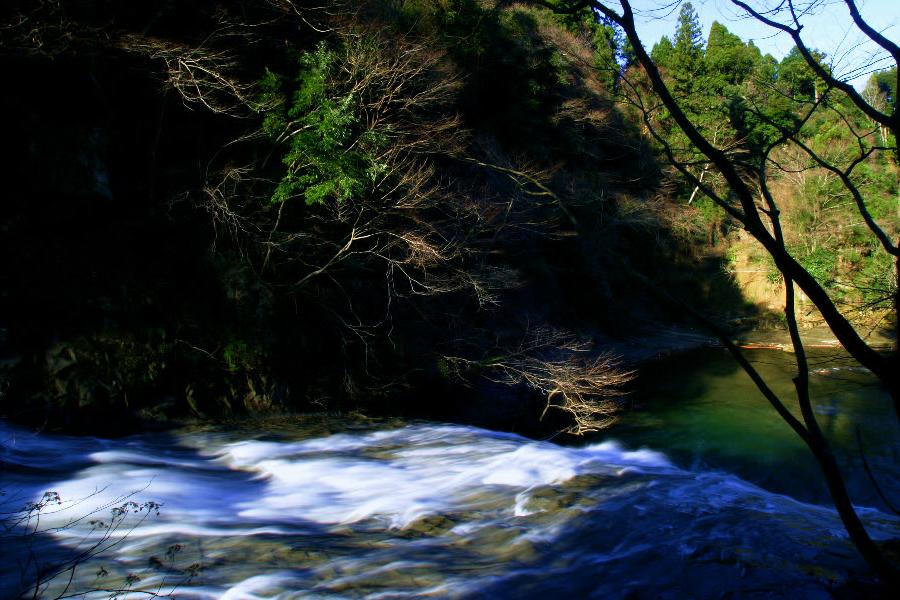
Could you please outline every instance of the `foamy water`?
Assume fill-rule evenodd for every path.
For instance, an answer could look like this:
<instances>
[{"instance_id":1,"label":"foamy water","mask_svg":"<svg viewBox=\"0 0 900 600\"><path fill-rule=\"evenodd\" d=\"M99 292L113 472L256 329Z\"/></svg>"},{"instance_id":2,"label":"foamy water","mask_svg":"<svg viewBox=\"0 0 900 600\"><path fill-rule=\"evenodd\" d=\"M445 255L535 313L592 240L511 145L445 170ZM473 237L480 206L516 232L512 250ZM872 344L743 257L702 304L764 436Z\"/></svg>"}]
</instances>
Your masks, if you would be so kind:
<instances>
[{"instance_id":1,"label":"foamy water","mask_svg":"<svg viewBox=\"0 0 900 600\"><path fill-rule=\"evenodd\" d=\"M22 538L35 527L34 521L19 524L6 535L13 553L36 552L45 565L60 563L105 535L100 556L88 556L76 570L71 590L124 588L196 598L391 597L513 597L585 595L625 596L632 590L653 597L666 590L702 598L743 586L749 576L761 587L787 585L823 589L862 567L832 510L769 493L726 473L684 471L672 465L663 454L647 449L628 449L613 441L574 448L469 427L417 424L399 428L338 434L308 439L223 432L151 434L114 441L34 434L2 425L3 511L12 516L26 501L37 501L49 490L62 500L43 509L35 538ZM8 596L35 574L5 559L0 587ZM875 537L897 536L898 520L873 510L863 510ZM109 521L110 510L130 500L139 505L112 530L97 528L96 520ZM813 563L828 577L810 577L803 568ZM160 504L159 515L139 508L149 500ZM51 581L47 593L58 591L65 582ZM128 574L140 579L127 585Z\"/></svg>"}]
</instances>

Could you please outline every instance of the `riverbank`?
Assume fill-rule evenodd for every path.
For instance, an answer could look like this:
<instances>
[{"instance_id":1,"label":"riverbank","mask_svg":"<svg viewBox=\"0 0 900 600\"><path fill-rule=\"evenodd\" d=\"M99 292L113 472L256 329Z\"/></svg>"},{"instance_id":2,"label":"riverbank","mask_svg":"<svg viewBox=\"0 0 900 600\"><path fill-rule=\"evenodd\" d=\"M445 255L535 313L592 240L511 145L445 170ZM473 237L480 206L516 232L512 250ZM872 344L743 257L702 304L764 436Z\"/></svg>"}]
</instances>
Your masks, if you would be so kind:
<instances>
[{"instance_id":1,"label":"riverbank","mask_svg":"<svg viewBox=\"0 0 900 600\"><path fill-rule=\"evenodd\" d=\"M547 401L525 385L510 386L476 378L469 382L455 378L432 377L418 379L415 385L366 408L329 410L318 407L308 410L298 410L279 403L255 403L253 411L202 413L198 408L185 414L173 400L152 403L150 408L131 410L125 405L108 413L109 418L99 419L89 410L84 419L71 419L79 414L76 410L67 421L44 420L52 411L35 413L32 418L12 418L35 429L117 437L144 431L159 431L182 427L199 427L206 423L216 426L252 420L277 422L281 419L304 418L370 419L423 418L480 426L501 431L511 431L538 438L550 437L567 426L564 420L543 414ZM623 370L633 371L639 382L644 370L660 360L701 349L723 348L719 340L698 329L672 325L653 327L625 337L594 336L594 352L604 352L619 358ZM793 351L787 332L776 327L735 333L733 340L743 350ZM829 330L820 327L803 329L802 334L808 350L838 350L840 346ZM890 351L894 343L886 331L873 331L868 338L869 343L884 351ZM622 391L623 406L630 406L636 385L628 385ZM57 369L64 377L71 362L61 358L61 367ZM66 384L63 377L54 388L64 389ZM273 387L284 387L271 381Z\"/></svg>"}]
</instances>

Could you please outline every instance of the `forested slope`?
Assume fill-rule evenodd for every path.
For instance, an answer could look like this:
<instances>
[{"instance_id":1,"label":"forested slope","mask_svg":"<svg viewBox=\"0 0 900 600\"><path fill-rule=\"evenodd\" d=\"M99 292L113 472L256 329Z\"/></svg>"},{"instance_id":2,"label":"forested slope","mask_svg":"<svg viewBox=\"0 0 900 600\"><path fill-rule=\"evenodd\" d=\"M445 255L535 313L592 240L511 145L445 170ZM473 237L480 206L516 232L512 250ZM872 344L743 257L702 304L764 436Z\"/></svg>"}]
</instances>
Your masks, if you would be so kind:
<instances>
[{"instance_id":1,"label":"forested slope","mask_svg":"<svg viewBox=\"0 0 900 600\"><path fill-rule=\"evenodd\" d=\"M469 0L376 0L360 3L210 0L197 3L17 2L5 10L0 57L11 90L0 101L12 155L0 223L4 256L0 302L3 416L71 428L123 430L129 422L293 410L362 410L468 420L521 430L542 426L579 432L601 426L614 415L627 373L593 341L685 319L678 307L659 301L641 287L648 281L726 321L759 313L743 299L733 272L738 261L765 262L739 243L728 222L681 182L624 93L630 58L615 29L586 15L564 16L523 4ZM696 111L752 152L752 140L768 131L733 104L765 74L791 101L817 92L804 77L747 46L716 27L705 47L697 32L656 47L657 60L675 79L704 82ZM876 301L866 290L892 281L858 244L816 232L833 232L843 213L821 203L828 175L802 169L803 183L791 184L795 242L825 280L851 264L848 300ZM882 160L867 173L883 193L885 215L896 209L896 166ZM811 125L811 142L837 148L824 123ZM772 111L784 117L796 109L772 99Z\"/></svg>"},{"instance_id":2,"label":"forested slope","mask_svg":"<svg viewBox=\"0 0 900 600\"><path fill-rule=\"evenodd\" d=\"M796 46L781 61L763 53L751 42L744 42L717 21L705 35L692 5L686 2L681 8L679 24L671 40L666 36L653 47L652 56L691 118L707 138L727 151L736 163L749 170L764 157L771 188L776 192L787 249L840 302L856 307L855 319L877 321L892 310L892 300L896 286L894 265L889 254L880 251L881 242L861 218L853 188L859 191L873 220L882 227L887 238L895 240L900 232L897 159L890 133L862 112L848 97L817 77ZM706 195L683 183L679 194L694 204L711 240L723 246L729 270L735 273L749 299L778 308L783 305L782 277L768 253L741 232L733 229L725 216ZM710 174L710 163L704 162L664 113L656 117L657 131L670 146L676 160L696 176ZM896 67L872 73L862 96L876 108L890 113L896 97ZM813 49L814 57L828 73L836 58ZM714 191L728 193L724 180L707 179ZM797 127L799 132L779 141L781 136Z\"/></svg>"}]
</instances>

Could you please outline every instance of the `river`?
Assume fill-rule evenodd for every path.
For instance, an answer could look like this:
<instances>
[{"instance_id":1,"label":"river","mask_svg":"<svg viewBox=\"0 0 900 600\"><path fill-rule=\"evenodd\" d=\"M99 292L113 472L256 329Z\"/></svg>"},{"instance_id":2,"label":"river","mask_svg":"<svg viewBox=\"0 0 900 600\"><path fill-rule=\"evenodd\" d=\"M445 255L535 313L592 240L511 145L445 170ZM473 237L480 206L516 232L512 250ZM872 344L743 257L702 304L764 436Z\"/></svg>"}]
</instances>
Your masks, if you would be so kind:
<instances>
[{"instance_id":1,"label":"river","mask_svg":"<svg viewBox=\"0 0 900 600\"><path fill-rule=\"evenodd\" d=\"M32 433L5 423L0 424L4 561L0 561L0 594L32 593L37 573L73 559L78 567L53 578L38 592L49 599L94 590L87 597L174 595L181 598L400 598L430 596L458 598L628 598L811 597L853 596L867 580L866 567L850 544L804 448L721 351L706 348L647 365L632 401L633 407L616 427L569 446L466 426L421 422L287 418L265 423L192 427L113 440ZM816 408L842 462L861 515L876 539L900 538L900 520L889 512L861 467L857 424L867 459L886 494L897 499L899 450L896 419L885 395L870 376L834 351L814 352ZM758 350L750 356L768 377L780 380L790 374L790 354ZM777 388L789 392L789 378Z\"/></svg>"}]
</instances>

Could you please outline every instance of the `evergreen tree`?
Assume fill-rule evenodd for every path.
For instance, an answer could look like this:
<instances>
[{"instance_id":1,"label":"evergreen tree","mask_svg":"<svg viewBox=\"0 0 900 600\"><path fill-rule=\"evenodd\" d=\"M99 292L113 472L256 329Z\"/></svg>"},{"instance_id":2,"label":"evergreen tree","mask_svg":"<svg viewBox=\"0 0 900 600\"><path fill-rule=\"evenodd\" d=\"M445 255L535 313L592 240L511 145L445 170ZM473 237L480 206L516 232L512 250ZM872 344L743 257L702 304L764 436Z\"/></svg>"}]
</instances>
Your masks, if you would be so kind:
<instances>
[{"instance_id":1,"label":"evergreen tree","mask_svg":"<svg viewBox=\"0 0 900 600\"><path fill-rule=\"evenodd\" d=\"M743 83L750 75L756 61L759 57L759 49L744 44L738 36L732 33L723 25L717 21L712 23L706 49L706 71L719 91L730 85L734 86Z\"/></svg>"},{"instance_id":2,"label":"evergreen tree","mask_svg":"<svg viewBox=\"0 0 900 600\"><path fill-rule=\"evenodd\" d=\"M765 54L755 61L753 71L751 75L751 81L756 85L774 85L777 80L779 63L777 59L770 54Z\"/></svg>"},{"instance_id":3,"label":"evergreen tree","mask_svg":"<svg viewBox=\"0 0 900 600\"><path fill-rule=\"evenodd\" d=\"M690 2L685 2L680 9L678 26L674 38L671 68L675 82L675 92L681 94L690 94L693 90L698 78L702 75L704 58L703 37L698 15Z\"/></svg>"},{"instance_id":4,"label":"evergreen tree","mask_svg":"<svg viewBox=\"0 0 900 600\"><path fill-rule=\"evenodd\" d=\"M623 34L621 34L622 40L620 51L622 66L622 72L624 73L628 68L637 63L637 60L634 49L631 44L630 40Z\"/></svg>"},{"instance_id":5,"label":"evergreen tree","mask_svg":"<svg viewBox=\"0 0 900 600\"><path fill-rule=\"evenodd\" d=\"M866 94L879 105L881 110L893 109L895 105L897 96L897 68L896 66L888 70L873 73L867 83L866 88Z\"/></svg>"},{"instance_id":6,"label":"evergreen tree","mask_svg":"<svg viewBox=\"0 0 900 600\"><path fill-rule=\"evenodd\" d=\"M871 75L863 92L863 96L867 102L881 112L891 113L895 108L897 93L897 68L896 66L888 70L877 72ZM889 139L889 131L883 126L878 127L880 140L882 144L887 144Z\"/></svg>"},{"instance_id":7,"label":"evergreen tree","mask_svg":"<svg viewBox=\"0 0 900 600\"><path fill-rule=\"evenodd\" d=\"M621 34L613 24L603 20L595 25L592 42L595 49L595 65L608 90L613 91L617 86L622 67L620 63L622 45Z\"/></svg>"},{"instance_id":8,"label":"evergreen tree","mask_svg":"<svg viewBox=\"0 0 900 600\"><path fill-rule=\"evenodd\" d=\"M673 63L674 47L671 41L667 36L663 36L654 46L651 51L651 58L657 66L663 69L670 69Z\"/></svg>"},{"instance_id":9,"label":"evergreen tree","mask_svg":"<svg viewBox=\"0 0 900 600\"><path fill-rule=\"evenodd\" d=\"M799 100L816 99L818 95L817 77L809 66L798 48L794 47L779 64L778 73L778 80L783 92L789 96ZM821 63L825 57L823 53L813 51L813 56Z\"/></svg>"}]
</instances>

